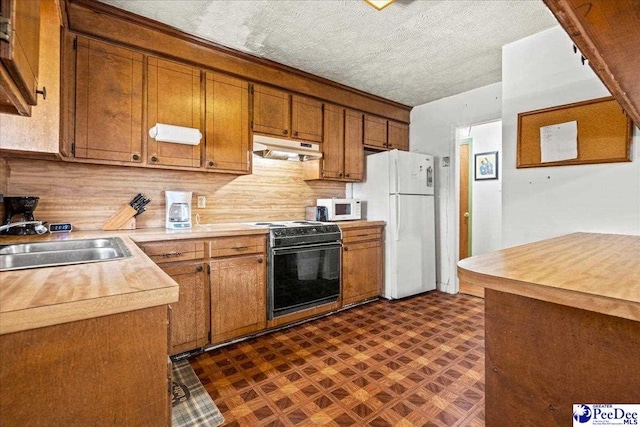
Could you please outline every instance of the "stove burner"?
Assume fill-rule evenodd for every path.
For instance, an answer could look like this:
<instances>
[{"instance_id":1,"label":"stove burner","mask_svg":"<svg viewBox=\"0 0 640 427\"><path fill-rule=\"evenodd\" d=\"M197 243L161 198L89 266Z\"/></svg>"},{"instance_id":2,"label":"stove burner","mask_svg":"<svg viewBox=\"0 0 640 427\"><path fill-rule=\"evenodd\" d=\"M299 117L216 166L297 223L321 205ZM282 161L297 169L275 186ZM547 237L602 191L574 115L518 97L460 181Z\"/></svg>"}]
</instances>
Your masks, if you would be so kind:
<instances>
[{"instance_id":1,"label":"stove burner","mask_svg":"<svg viewBox=\"0 0 640 427\"><path fill-rule=\"evenodd\" d=\"M285 224L268 222L256 222L258 223L254 223L251 225L260 226L265 226L270 229L275 228L283 228L287 226Z\"/></svg>"}]
</instances>

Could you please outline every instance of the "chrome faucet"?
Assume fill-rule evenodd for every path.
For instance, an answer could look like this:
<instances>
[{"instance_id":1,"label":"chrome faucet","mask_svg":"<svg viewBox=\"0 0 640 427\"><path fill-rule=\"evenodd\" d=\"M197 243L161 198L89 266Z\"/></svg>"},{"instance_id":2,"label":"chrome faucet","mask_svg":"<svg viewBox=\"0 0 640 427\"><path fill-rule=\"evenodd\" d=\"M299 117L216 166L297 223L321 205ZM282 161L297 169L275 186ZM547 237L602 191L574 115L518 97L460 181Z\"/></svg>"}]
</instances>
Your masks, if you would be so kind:
<instances>
[{"instance_id":1,"label":"chrome faucet","mask_svg":"<svg viewBox=\"0 0 640 427\"><path fill-rule=\"evenodd\" d=\"M47 227L43 226L42 221L22 221L20 222L11 223L1 226L0 227L0 232L7 230L14 227L21 226L31 225L35 225L34 229L37 234L43 234L47 232Z\"/></svg>"}]
</instances>

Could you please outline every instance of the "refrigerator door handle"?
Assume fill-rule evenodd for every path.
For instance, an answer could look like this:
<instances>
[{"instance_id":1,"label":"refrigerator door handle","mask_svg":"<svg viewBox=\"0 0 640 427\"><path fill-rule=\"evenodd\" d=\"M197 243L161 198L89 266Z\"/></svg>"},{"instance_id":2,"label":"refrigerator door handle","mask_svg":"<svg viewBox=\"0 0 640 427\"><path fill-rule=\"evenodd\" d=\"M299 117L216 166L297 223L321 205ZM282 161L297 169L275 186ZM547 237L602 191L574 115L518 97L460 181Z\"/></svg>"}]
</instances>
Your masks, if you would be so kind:
<instances>
[{"instance_id":1,"label":"refrigerator door handle","mask_svg":"<svg viewBox=\"0 0 640 427\"><path fill-rule=\"evenodd\" d=\"M394 156L395 172L395 189L391 190L395 193L400 193L400 181L399 183L400 178L399 174L398 161L396 156Z\"/></svg>"},{"instance_id":2,"label":"refrigerator door handle","mask_svg":"<svg viewBox=\"0 0 640 427\"><path fill-rule=\"evenodd\" d=\"M396 231L395 240L399 242L399 234L401 223L400 217L401 213L401 197L397 195L396 212Z\"/></svg>"},{"instance_id":3,"label":"refrigerator door handle","mask_svg":"<svg viewBox=\"0 0 640 427\"><path fill-rule=\"evenodd\" d=\"M427 187L433 187L433 168L434 167L430 166L427 168L426 179L426 183Z\"/></svg>"}]
</instances>

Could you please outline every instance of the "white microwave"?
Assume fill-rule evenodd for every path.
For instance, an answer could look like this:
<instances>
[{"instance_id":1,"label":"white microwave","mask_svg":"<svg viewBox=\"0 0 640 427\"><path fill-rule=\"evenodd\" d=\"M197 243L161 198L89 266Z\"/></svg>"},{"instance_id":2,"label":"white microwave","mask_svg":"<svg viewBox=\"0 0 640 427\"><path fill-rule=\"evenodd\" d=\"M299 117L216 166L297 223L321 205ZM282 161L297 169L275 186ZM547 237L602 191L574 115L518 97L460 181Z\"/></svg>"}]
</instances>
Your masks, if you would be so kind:
<instances>
[{"instance_id":1,"label":"white microwave","mask_svg":"<svg viewBox=\"0 0 640 427\"><path fill-rule=\"evenodd\" d=\"M327 220L330 221L355 220L361 220L361 200L357 199L317 199L317 206L322 206L327 208Z\"/></svg>"}]
</instances>

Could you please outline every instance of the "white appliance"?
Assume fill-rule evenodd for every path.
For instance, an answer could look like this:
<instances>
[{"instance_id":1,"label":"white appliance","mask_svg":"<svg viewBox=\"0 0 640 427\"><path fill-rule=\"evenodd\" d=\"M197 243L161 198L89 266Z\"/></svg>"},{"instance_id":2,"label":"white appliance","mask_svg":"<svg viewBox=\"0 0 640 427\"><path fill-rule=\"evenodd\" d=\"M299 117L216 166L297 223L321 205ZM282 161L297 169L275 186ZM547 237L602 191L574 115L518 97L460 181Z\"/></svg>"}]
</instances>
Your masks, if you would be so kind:
<instances>
[{"instance_id":1,"label":"white appliance","mask_svg":"<svg viewBox=\"0 0 640 427\"><path fill-rule=\"evenodd\" d=\"M326 207L327 209L327 220L330 221L357 220L361 219L361 200L355 199L317 199L316 205Z\"/></svg>"},{"instance_id":2,"label":"white appliance","mask_svg":"<svg viewBox=\"0 0 640 427\"><path fill-rule=\"evenodd\" d=\"M178 191L165 191L166 209L166 229L190 229L192 224L191 221L191 206L192 192Z\"/></svg>"},{"instance_id":3,"label":"white appliance","mask_svg":"<svg viewBox=\"0 0 640 427\"><path fill-rule=\"evenodd\" d=\"M430 290L436 289L435 258L434 191L434 156L396 150L392 150L366 156L366 181L362 183L354 183L352 189L353 196L363 200L365 204L365 219L370 220L382 220L386 221L385 234L385 283L383 297L390 299L402 298Z\"/></svg>"}]
</instances>

